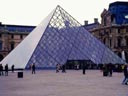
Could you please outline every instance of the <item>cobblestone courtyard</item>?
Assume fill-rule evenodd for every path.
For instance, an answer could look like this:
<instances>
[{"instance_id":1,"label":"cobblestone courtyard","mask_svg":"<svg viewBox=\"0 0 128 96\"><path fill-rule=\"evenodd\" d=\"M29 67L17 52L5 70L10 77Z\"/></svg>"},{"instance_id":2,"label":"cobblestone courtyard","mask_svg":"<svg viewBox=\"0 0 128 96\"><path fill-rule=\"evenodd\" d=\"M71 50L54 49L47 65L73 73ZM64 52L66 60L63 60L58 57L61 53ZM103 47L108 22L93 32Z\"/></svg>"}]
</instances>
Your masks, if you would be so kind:
<instances>
[{"instance_id":1,"label":"cobblestone courtyard","mask_svg":"<svg viewBox=\"0 0 128 96\"><path fill-rule=\"evenodd\" d=\"M24 77L22 78L17 78L17 73L9 73L9 76L1 76L0 79L0 96L128 96L128 86L126 85L122 85L121 82L123 78L123 73L113 73L113 77L103 77L101 72L98 70L88 70L86 71L86 75L82 75L82 70L77 71L75 70L67 70L67 73L55 73L55 70L44 70L42 71L37 71L35 75L32 75L30 71L25 71L24 73Z\"/></svg>"}]
</instances>

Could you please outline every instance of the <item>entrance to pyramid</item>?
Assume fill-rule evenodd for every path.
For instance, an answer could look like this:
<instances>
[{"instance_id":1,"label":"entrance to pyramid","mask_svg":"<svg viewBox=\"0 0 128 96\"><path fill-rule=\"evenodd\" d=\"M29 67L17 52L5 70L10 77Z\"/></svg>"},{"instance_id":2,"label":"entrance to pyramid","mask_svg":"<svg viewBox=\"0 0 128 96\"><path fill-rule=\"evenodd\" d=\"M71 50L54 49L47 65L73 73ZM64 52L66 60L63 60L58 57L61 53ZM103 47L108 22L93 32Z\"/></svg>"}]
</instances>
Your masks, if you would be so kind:
<instances>
[{"instance_id":1,"label":"entrance to pyramid","mask_svg":"<svg viewBox=\"0 0 128 96\"><path fill-rule=\"evenodd\" d=\"M98 68L97 64L95 64L90 60L67 60L66 64L66 68L69 69L75 69L76 70L83 69L83 66L86 66L87 69L97 69Z\"/></svg>"}]
</instances>

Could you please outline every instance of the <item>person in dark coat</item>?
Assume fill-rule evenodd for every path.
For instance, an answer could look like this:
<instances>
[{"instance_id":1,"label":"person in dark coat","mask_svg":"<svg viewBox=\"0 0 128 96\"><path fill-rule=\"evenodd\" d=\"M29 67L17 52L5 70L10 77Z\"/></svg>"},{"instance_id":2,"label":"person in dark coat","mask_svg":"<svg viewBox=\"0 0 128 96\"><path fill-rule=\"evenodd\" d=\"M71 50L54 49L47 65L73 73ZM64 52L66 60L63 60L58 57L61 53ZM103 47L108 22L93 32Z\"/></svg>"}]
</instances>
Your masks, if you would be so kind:
<instances>
[{"instance_id":1,"label":"person in dark coat","mask_svg":"<svg viewBox=\"0 0 128 96\"><path fill-rule=\"evenodd\" d=\"M128 65L124 65L124 71L123 69L124 74L124 78L122 82L122 84L126 84L127 86L128 82Z\"/></svg>"},{"instance_id":2,"label":"person in dark coat","mask_svg":"<svg viewBox=\"0 0 128 96\"><path fill-rule=\"evenodd\" d=\"M110 62L108 65L108 73L111 78L113 71L113 66Z\"/></svg>"},{"instance_id":3,"label":"person in dark coat","mask_svg":"<svg viewBox=\"0 0 128 96\"><path fill-rule=\"evenodd\" d=\"M66 73L66 67L64 63L62 66L62 73Z\"/></svg>"},{"instance_id":4,"label":"person in dark coat","mask_svg":"<svg viewBox=\"0 0 128 96\"><path fill-rule=\"evenodd\" d=\"M60 69L60 64L57 64L56 67L56 73L58 73Z\"/></svg>"},{"instance_id":5,"label":"person in dark coat","mask_svg":"<svg viewBox=\"0 0 128 96\"><path fill-rule=\"evenodd\" d=\"M3 73L3 67L1 63L0 66L0 76L1 76L5 75Z\"/></svg>"},{"instance_id":6,"label":"person in dark coat","mask_svg":"<svg viewBox=\"0 0 128 96\"><path fill-rule=\"evenodd\" d=\"M4 72L2 64L1 65L1 75L3 76L4 75L3 70Z\"/></svg>"},{"instance_id":7,"label":"person in dark coat","mask_svg":"<svg viewBox=\"0 0 128 96\"><path fill-rule=\"evenodd\" d=\"M8 76L8 64L6 64L5 67L5 76Z\"/></svg>"},{"instance_id":8,"label":"person in dark coat","mask_svg":"<svg viewBox=\"0 0 128 96\"><path fill-rule=\"evenodd\" d=\"M14 72L14 65L12 65L11 67L13 74Z\"/></svg>"},{"instance_id":9,"label":"person in dark coat","mask_svg":"<svg viewBox=\"0 0 128 96\"><path fill-rule=\"evenodd\" d=\"M83 75L85 75L86 69L86 64L83 64Z\"/></svg>"},{"instance_id":10,"label":"person in dark coat","mask_svg":"<svg viewBox=\"0 0 128 96\"><path fill-rule=\"evenodd\" d=\"M103 66L103 76L108 76L108 66L109 65L105 64Z\"/></svg>"},{"instance_id":11,"label":"person in dark coat","mask_svg":"<svg viewBox=\"0 0 128 96\"><path fill-rule=\"evenodd\" d=\"M35 64L33 64L32 67L32 74L35 74Z\"/></svg>"}]
</instances>

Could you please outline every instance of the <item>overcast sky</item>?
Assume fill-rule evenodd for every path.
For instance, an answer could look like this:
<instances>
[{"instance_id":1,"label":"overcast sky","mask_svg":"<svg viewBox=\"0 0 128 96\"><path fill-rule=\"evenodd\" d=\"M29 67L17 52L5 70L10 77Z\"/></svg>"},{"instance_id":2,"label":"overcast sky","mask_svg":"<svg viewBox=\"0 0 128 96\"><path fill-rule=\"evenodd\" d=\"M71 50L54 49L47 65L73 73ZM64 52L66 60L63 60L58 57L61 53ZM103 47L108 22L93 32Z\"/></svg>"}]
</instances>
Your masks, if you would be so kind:
<instances>
[{"instance_id":1,"label":"overcast sky","mask_svg":"<svg viewBox=\"0 0 128 96\"><path fill-rule=\"evenodd\" d=\"M109 3L111 3L116 1L118 0L0 0L0 22L4 23L2 24L7 24L24 25L38 25L53 9L58 5L60 5L64 9L77 20L82 24L84 24L84 20L88 20L90 24L91 23L94 21L94 18L98 18L100 22L100 19L101 21L100 15L104 8L108 9ZM119 0L122 1L128 1L128 0Z\"/></svg>"}]
</instances>

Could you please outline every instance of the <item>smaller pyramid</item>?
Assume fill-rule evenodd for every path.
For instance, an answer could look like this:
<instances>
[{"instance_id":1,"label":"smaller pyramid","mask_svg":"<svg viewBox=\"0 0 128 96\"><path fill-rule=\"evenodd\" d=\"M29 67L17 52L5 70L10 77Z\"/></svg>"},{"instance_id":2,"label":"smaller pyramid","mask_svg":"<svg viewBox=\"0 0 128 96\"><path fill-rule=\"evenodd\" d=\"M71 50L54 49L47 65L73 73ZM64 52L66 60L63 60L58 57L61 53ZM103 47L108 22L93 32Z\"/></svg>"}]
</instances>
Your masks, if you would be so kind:
<instances>
[{"instance_id":1,"label":"smaller pyramid","mask_svg":"<svg viewBox=\"0 0 128 96\"><path fill-rule=\"evenodd\" d=\"M126 62L123 60L115 54L108 48L98 40L92 35L77 21L69 14L62 8L58 5L47 17L47 18L38 25L22 42L0 63L5 64L9 64L9 66L13 65L13 64L18 68L29 68L31 64L35 64L37 68L55 68L56 64L64 64L69 60L91 60L93 63L98 64L103 64L110 63L117 64L115 63L123 64Z\"/></svg>"}]
</instances>

